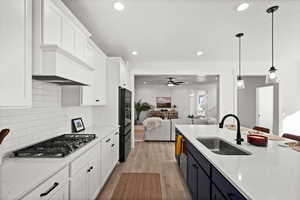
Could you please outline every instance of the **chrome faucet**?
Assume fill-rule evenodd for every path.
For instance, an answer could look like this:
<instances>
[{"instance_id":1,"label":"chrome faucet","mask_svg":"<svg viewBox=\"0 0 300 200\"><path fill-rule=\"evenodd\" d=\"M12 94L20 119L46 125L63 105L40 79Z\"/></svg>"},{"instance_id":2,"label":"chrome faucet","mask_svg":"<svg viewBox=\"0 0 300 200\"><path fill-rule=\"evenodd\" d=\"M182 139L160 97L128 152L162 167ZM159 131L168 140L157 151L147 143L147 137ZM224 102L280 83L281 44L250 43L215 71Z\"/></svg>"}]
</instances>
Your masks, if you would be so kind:
<instances>
[{"instance_id":1,"label":"chrome faucet","mask_svg":"<svg viewBox=\"0 0 300 200\"><path fill-rule=\"evenodd\" d=\"M223 128L225 119L229 117L232 117L236 119L237 123L237 128L236 143L239 145L241 145L241 142L245 140L241 137L240 126L240 121L236 115L232 114L228 114L226 115L225 115L219 124L219 128Z\"/></svg>"}]
</instances>

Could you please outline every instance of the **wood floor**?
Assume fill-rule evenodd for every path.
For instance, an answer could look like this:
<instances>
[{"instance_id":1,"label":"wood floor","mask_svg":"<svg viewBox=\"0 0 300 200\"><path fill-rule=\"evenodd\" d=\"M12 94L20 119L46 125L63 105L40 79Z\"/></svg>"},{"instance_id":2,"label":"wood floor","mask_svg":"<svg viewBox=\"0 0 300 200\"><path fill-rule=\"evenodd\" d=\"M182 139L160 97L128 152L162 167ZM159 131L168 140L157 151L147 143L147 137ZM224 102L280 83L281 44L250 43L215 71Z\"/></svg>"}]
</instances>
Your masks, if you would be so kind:
<instances>
[{"instance_id":1,"label":"wood floor","mask_svg":"<svg viewBox=\"0 0 300 200\"><path fill-rule=\"evenodd\" d=\"M188 190L179 171L179 169L176 163L174 156L175 147L174 143L164 142L136 142L135 148L130 154L126 162L118 165L116 167L110 178L99 195L97 200L110 200L112 196L114 190L119 180L120 176L123 172L138 172L159 173L161 178L162 200L190 200L191 198Z\"/></svg>"}]
</instances>

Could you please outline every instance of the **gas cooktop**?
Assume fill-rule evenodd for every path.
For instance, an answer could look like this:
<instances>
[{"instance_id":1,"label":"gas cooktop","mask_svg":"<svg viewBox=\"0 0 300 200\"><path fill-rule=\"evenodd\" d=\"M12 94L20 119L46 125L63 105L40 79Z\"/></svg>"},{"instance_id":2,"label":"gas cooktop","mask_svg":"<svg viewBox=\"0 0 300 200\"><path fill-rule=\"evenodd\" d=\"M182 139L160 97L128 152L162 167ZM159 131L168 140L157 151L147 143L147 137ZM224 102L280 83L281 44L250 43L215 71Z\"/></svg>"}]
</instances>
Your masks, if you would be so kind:
<instances>
[{"instance_id":1,"label":"gas cooktop","mask_svg":"<svg viewBox=\"0 0 300 200\"><path fill-rule=\"evenodd\" d=\"M57 158L64 157L72 153L78 149L82 147L96 138L96 134L63 134L65 135L58 136L34 145L24 148L14 152L15 157L24 157L45 158Z\"/></svg>"}]
</instances>

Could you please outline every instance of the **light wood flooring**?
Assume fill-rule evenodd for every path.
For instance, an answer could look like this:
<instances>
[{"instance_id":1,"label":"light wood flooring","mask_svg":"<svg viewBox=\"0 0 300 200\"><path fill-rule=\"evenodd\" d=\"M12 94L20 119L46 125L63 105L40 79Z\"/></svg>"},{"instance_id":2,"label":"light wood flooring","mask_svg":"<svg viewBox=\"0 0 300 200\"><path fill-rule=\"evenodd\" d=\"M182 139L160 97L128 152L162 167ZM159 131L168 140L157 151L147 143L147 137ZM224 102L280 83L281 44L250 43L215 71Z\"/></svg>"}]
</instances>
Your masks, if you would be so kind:
<instances>
[{"instance_id":1,"label":"light wood flooring","mask_svg":"<svg viewBox=\"0 0 300 200\"><path fill-rule=\"evenodd\" d=\"M114 190L119 180L120 176L123 172L140 172L159 173L161 178L162 199L167 200L191 200L190 194L186 185L181 175L174 156L175 147L174 143L170 142L136 142L135 147L128 157L127 161L116 166L116 167L110 178L99 195L97 200L110 200L112 196Z\"/></svg>"}]
</instances>

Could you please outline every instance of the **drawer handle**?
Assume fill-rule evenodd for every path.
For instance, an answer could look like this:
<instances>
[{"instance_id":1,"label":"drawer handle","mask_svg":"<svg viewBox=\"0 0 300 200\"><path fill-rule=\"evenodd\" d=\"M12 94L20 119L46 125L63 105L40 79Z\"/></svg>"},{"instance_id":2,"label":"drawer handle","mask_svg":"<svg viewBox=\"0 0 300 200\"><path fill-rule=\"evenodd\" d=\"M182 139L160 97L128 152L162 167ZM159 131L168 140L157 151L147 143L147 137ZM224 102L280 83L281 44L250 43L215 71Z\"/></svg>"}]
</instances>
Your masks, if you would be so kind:
<instances>
[{"instance_id":1,"label":"drawer handle","mask_svg":"<svg viewBox=\"0 0 300 200\"><path fill-rule=\"evenodd\" d=\"M99 102L101 100L97 99L96 98L96 102Z\"/></svg>"},{"instance_id":2,"label":"drawer handle","mask_svg":"<svg viewBox=\"0 0 300 200\"><path fill-rule=\"evenodd\" d=\"M106 140L106 143L112 140L110 138Z\"/></svg>"},{"instance_id":3,"label":"drawer handle","mask_svg":"<svg viewBox=\"0 0 300 200\"><path fill-rule=\"evenodd\" d=\"M115 135L118 135L119 133L120 132L116 132Z\"/></svg>"},{"instance_id":4,"label":"drawer handle","mask_svg":"<svg viewBox=\"0 0 300 200\"><path fill-rule=\"evenodd\" d=\"M59 184L60 183L56 182L52 185L54 186L52 186L48 189L49 190L45 192L40 194L40 197L42 197L46 196L58 186Z\"/></svg>"},{"instance_id":5,"label":"drawer handle","mask_svg":"<svg viewBox=\"0 0 300 200\"><path fill-rule=\"evenodd\" d=\"M114 147L115 145L116 144L112 144L111 147Z\"/></svg>"}]
</instances>

